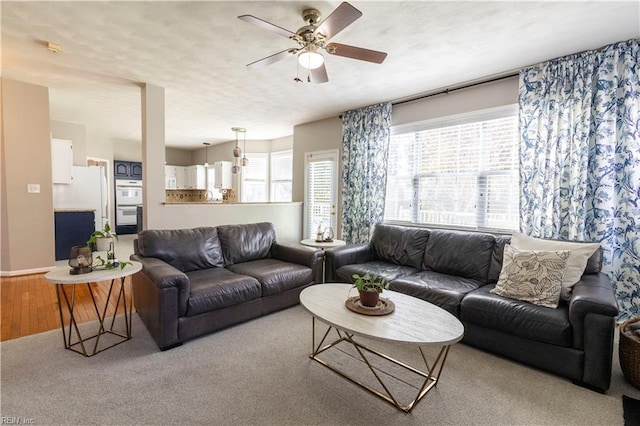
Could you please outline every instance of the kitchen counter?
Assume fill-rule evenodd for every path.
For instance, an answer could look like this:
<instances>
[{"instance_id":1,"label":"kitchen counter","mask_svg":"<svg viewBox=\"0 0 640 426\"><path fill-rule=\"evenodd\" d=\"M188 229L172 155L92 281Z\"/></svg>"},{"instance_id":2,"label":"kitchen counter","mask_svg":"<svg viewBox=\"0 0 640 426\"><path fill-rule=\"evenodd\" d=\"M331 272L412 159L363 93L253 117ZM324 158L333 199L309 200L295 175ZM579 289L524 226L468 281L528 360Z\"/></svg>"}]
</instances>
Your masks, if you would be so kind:
<instances>
[{"instance_id":1,"label":"kitchen counter","mask_svg":"<svg viewBox=\"0 0 640 426\"><path fill-rule=\"evenodd\" d=\"M97 211L95 209L81 208L56 208L55 210L54 208L54 213L57 212L93 212Z\"/></svg>"}]
</instances>

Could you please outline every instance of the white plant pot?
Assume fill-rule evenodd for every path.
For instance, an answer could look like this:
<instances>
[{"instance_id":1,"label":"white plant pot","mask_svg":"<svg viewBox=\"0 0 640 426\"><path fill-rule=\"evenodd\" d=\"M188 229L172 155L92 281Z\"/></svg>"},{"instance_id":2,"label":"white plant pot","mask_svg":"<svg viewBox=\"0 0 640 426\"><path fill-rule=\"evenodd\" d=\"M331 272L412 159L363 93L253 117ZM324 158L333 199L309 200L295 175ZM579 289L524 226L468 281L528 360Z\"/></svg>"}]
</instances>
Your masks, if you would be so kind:
<instances>
[{"instance_id":1,"label":"white plant pot","mask_svg":"<svg viewBox=\"0 0 640 426\"><path fill-rule=\"evenodd\" d=\"M96 240L96 250L98 251L102 251L107 252L110 248L110 244L115 240L111 237L103 238L97 237Z\"/></svg>"}]
</instances>

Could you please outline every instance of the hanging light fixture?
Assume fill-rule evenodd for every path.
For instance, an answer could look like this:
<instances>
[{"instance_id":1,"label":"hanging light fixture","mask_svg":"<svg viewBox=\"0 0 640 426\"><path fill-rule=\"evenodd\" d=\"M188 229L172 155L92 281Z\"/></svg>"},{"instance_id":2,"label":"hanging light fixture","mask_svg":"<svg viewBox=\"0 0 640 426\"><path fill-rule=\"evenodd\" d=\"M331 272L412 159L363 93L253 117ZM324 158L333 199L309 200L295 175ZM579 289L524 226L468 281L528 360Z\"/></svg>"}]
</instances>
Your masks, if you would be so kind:
<instances>
[{"instance_id":1,"label":"hanging light fixture","mask_svg":"<svg viewBox=\"0 0 640 426\"><path fill-rule=\"evenodd\" d=\"M205 168L209 168L208 157L208 147L212 144L210 143L204 142L203 145L205 145L205 161L204 166Z\"/></svg>"},{"instance_id":2,"label":"hanging light fixture","mask_svg":"<svg viewBox=\"0 0 640 426\"><path fill-rule=\"evenodd\" d=\"M244 130L243 133L243 151L242 166L245 167L248 165L249 161L246 157L246 130Z\"/></svg>"},{"instance_id":3,"label":"hanging light fixture","mask_svg":"<svg viewBox=\"0 0 640 426\"><path fill-rule=\"evenodd\" d=\"M315 69L323 65L324 61L324 57L321 53L317 52L316 47L312 45L308 45L303 52L298 55L298 63L303 67L309 69Z\"/></svg>"},{"instance_id":4,"label":"hanging light fixture","mask_svg":"<svg viewBox=\"0 0 640 426\"><path fill-rule=\"evenodd\" d=\"M235 133L235 147L233 150L233 155L235 158L239 158L241 155L241 150L238 145L238 132L242 130L240 129L242 128L234 127L232 129Z\"/></svg>"},{"instance_id":5,"label":"hanging light fixture","mask_svg":"<svg viewBox=\"0 0 640 426\"><path fill-rule=\"evenodd\" d=\"M236 145L233 151L233 155L235 158L234 164L232 167L232 173L236 174L241 172L241 168L240 164L240 159L242 152L238 144L239 140L238 137L238 133L242 132L244 134L246 131L246 129L238 127L233 127L232 129L235 133L235 139ZM246 136L245 138L245 149L246 147ZM242 161L244 162L244 158Z\"/></svg>"}]
</instances>

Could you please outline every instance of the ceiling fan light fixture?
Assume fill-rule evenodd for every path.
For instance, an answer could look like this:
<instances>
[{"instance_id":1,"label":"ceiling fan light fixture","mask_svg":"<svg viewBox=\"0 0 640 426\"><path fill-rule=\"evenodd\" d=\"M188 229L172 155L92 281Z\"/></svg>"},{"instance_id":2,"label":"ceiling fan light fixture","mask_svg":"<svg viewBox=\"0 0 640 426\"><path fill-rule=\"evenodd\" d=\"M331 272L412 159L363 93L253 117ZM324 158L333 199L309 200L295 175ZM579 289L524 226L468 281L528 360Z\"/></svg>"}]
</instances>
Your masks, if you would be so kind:
<instances>
[{"instance_id":1,"label":"ceiling fan light fixture","mask_svg":"<svg viewBox=\"0 0 640 426\"><path fill-rule=\"evenodd\" d=\"M305 50L298 55L298 61L301 66L308 69L314 69L318 68L324 64L324 58L322 54L316 51Z\"/></svg>"}]
</instances>

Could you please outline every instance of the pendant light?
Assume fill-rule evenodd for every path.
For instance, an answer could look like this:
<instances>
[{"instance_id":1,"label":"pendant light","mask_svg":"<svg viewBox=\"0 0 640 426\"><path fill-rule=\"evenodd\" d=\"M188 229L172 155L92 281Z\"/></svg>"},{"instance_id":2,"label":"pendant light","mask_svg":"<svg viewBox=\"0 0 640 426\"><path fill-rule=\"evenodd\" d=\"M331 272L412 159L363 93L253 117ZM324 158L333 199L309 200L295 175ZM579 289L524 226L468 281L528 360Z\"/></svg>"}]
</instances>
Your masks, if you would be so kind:
<instances>
[{"instance_id":1,"label":"pendant light","mask_svg":"<svg viewBox=\"0 0 640 426\"><path fill-rule=\"evenodd\" d=\"M248 165L249 161L246 157L246 131L247 130L243 131L243 151L242 166L245 167Z\"/></svg>"},{"instance_id":2,"label":"pendant light","mask_svg":"<svg viewBox=\"0 0 640 426\"><path fill-rule=\"evenodd\" d=\"M204 142L203 145L205 145L205 161L204 166L205 168L209 168L208 157L208 147L212 144L210 143Z\"/></svg>"},{"instance_id":3,"label":"pendant light","mask_svg":"<svg viewBox=\"0 0 640 426\"><path fill-rule=\"evenodd\" d=\"M236 174L241 172L241 168L240 163L240 159L242 152L238 144L239 140L238 139L238 132L246 133L246 129L238 127L233 127L232 129L235 133L235 143L236 141L235 147L233 150L233 155L235 158L234 164L232 167L232 173ZM246 146L246 138L245 140L245 148Z\"/></svg>"}]
</instances>

